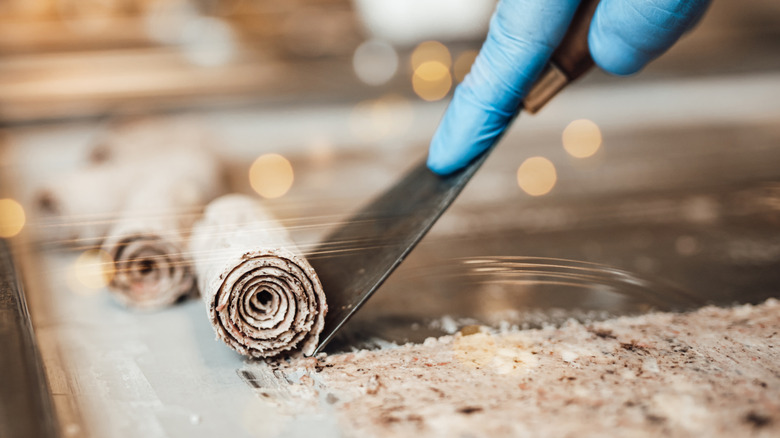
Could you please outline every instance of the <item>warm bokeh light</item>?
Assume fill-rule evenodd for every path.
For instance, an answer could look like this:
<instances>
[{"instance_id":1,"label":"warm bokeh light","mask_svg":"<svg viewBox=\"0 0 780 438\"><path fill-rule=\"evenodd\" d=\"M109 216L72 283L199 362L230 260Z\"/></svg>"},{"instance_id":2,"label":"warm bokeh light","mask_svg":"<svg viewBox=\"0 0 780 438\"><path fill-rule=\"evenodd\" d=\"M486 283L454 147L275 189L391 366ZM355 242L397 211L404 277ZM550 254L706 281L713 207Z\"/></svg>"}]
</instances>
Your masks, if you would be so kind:
<instances>
[{"instance_id":1,"label":"warm bokeh light","mask_svg":"<svg viewBox=\"0 0 780 438\"><path fill-rule=\"evenodd\" d=\"M564 130L562 137L563 146L568 153L574 157L579 158L585 158L593 156L598 150L602 143L602 137L601 132L597 124L590 120L584 119L573 120Z\"/></svg>"},{"instance_id":2,"label":"warm bokeh light","mask_svg":"<svg viewBox=\"0 0 780 438\"><path fill-rule=\"evenodd\" d=\"M531 196L541 196L550 192L556 184L557 179L557 175L555 167L551 161L543 157L530 157L522 163L517 172L517 180L519 187Z\"/></svg>"},{"instance_id":3,"label":"warm bokeh light","mask_svg":"<svg viewBox=\"0 0 780 438\"><path fill-rule=\"evenodd\" d=\"M457 82L462 82L470 71L471 68L479 52L475 50L468 50L458 55L455 61L453 66L453 70L454 76Z\"/></svg>"},{"instance_id":4,"label":"warm bokeh light","mask_svg":"<svg viewBox=\"0 0 780 438\"><path fill-rule=\"evenodd\" d=\"M416 94L425 101L435 101L440 100L447 95L452 85L452 79L448 67L439 61L428 61L421 64L415 71L412 80L413 88Z\"/></svg>"},{"instance_id":5,"label":"warm bokeh light","mask_svg":"<svg viewBox=\"0 0 780 438\"><path fill-rule=\"evenodd\" d=\"M0 199L0 237L7 238L17 235L24 227L26 220L24 209L17 201L9 198Z\"/></svg>"},{"instance_id":6,"label":"warm bokeh light","mask_svg":"<svg viewBox=\"0 0 780 438\"><path fill-rule=\"evenodd\" d=\"M449 92L452 86L452 77L450 73L450 68L452 64L452 59L449 50L442 43L435 41L427 41L418 45L414 50L411 56L411 65L413 70L412 83L414 92L422 99L428 101L438 101L445 97Z\"/></svg>"},{"instance_id":7,"label":"warm bokeh light","mask_svg":"<svg viewBox=\"0 0 780 438\"><path fill-rule=\"evenodd\" d=\"M107 286L111 281L115 273L114 264L110 255L104 251L95 249L86 251L79 256L71 266L67 276L70 288L76 293L88 295L93 293Z\"/></svg>"},{"instance_id":8,"label":"warm bokeh light","mask_svg":"<svg viewBox=\"0 0 780 438\"><path fill-rule=\"evenodd\" d=\"M379 40L368 40L361 44L355 51L353 57L353 68L357 77L363 82L369 85L380 85L389 81L395 74L398 68L399 61L398 56L394 48L387 43Z\"/></svg>"},{"instance_id":9,"label":"warm bokeh light","mask_svg":"<svg viewBox=\"0 0 780 438\"><path fill-rule=\"evenodd\" d=\"M435 41L427 41L418 45L411 54L411 65L414 72L423 64L427 62L434 61L441 63L448 71L452 63L451 55L446 46L439 42Z\"/></svg>"},{"instance_id":10,"label":"warm bokeh light","mask_svg":"<svg viewBox=\"0 0 780 438\"><path fill-rule=\"evenodd\" d=\"M445 65L438 61L427 61L419 66L413 74L420 79L426 81L433 82L441 80L449 75L449 70Z\"/></svg>"},{"instance_id":11,"label":"warm bokeh light","mask_svg":"<svg viewBox=\"0 0 780 438\"><path fill-rule=\"evenodd\" d=\"M292 186L294 179L293 168L289 161L284 157L278 154L266 154L257 158L253 163L249 171L249 178L251 186L259 195L269 199L278 198L286 194Z\"/></svg>"}]
</instances>

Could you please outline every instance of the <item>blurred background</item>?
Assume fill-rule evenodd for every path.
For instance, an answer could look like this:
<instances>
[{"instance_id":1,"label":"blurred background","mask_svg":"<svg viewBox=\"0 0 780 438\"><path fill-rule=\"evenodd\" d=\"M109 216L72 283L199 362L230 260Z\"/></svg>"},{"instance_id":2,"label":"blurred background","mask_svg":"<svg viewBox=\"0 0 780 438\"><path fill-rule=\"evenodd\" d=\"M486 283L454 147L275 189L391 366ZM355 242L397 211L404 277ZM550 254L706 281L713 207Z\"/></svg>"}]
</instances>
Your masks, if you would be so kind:
<instances>
[{"instance_id":1,"label":"blurred background","mask_svg":"<svg viewBox=\"0 0 780 438\"><path fill-rule=\"evenodd\" d=\"M8 123L102 115L128 109L188 108L237 102L352 102L393 93L412 100L443 100L466 73L484 34L495 2L471 0L446 1L438 0L383 2L376 0L294 0L281 3L262 0L138 0L7 0L0 5L0 54L3 60L0 69L0 117ZM777 69L777 4L769 0L752 0L748 6L716 3L700 27L685 41L639 77L648 78L734 74ZM444 43L446 48L432 44L414 49L425 40Z\"/></svg>"},{"instance_id":2,"label":"blurred background","mask_svg":"<svg viewBox=\"0 0 780 438\"><path fill-rule=\"evenodd\" d=\"M52 217L52 203L41 192L94 165L96 153L131 121L142 119L152 124L138 142L163 148L172 126L188 126L210 140L212 154L224 167L229 190L255 194L283 221L304 252L311 251L326 231L399 178L422 157L455 85L464 79L481 44L495 2L474 0L199 0L7 0L0 3L0 118L3 127L0 154L0 236L9 238L24 275L32 315L64 436L106 436L120 428L131 436L193 433L248 434L245 420L200 423L202 412L231 412L246 388L235 372L245 366L233 352L214 342L201 303L195 299L160 313L130 313L107 298L104 278L90 274L102 234L94 232L96 223L116 220L116 212L99 217ZM400 342L453 331L467 323L534 325L574 317L589 319L660 309L685 309L709 303L759 302L780 292L780 5L773 0L715 1L699 27L635 78L617 78L595 71L560 95L536 117L521 116L459 200L351 324L339 348L370 338ZM78 206L95 204L95 186L110 197L115 184L110 177L66 193ZM186 382L199 380L198 397Z\"/></svg>"}]
</instances>

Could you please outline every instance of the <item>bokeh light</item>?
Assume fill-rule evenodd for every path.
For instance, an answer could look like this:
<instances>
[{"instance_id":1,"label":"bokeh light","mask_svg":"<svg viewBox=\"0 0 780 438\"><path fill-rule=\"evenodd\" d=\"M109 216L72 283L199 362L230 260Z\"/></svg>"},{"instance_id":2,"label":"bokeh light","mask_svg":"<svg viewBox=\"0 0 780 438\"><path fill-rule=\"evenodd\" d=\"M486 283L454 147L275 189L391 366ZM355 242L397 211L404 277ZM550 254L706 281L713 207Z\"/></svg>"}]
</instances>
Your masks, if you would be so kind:
<instances>
[{"instance_id":1,"label":"bokeh light","mask_svg":"<svg viewBox=\"0 0 780 438\"><path fill-rule=\"evenodd\" d=\"M479 52L475 50L469 50L459 54L455 60L453 67L453 71L456 82L462 82L470 71L473 64Z\"/></svg>"},{"instance_id":2,"label":"bokeh light","mask_svg":"<svg viewBox=\"0 0 780 438\"><path fill-rule=\"evenodd\" d=\"M70 267L67 277L67 281L71 290L79 294L86 295L92 294L107 286L113 278L115 273L114 264L112 258L107 252L96 249L86 251L80 255Z\"/></svg>"},{"instance_id":3,"label":"bokeh light","mask_svg":"<svg viewBox=\"0 0 780 438\"><path fill-rule=\"evenodd\" d=\"M543 157L538 156L529 158L522 163L518 169L517 174L517 182L520 188L528 194L532 196L541 196L550 192L556 184L557 179L557 175L555 167L551 161Z\"/></svg>"},{"instance_id":4,"label":"bokeh light","mask_svg":"<svg viewBox=\"0 0 780 438\"><path fill-rule=\"evenodd\" d=\"M26 220L26 216L23 207L15 200L9 198L0 199L0 237L5 238L9 238L18 234L24 227Z\"/></svg>"},{"instance_id":5,"label":"bokeh light","mask_svg":"<svg viewBox=\"0 0 780 438\"><path fill-rule=\"evenodd\" d=\"M269 199L278 198L285 195L292 186L294 179L293 169L291 163L284 157L278 154L266 154L257 158L250 167L249 174L250 186L261 196Z\"/></svg>"},{"instance_id":6,"label":"bokeh light","mask_svg":"<svg viewBox=\"0 0 780 438\"><path fill-rule=\"evenodd\" d=\"M418 45L411 54L411 65L413 70L412 83L414 92L422 99L428 101L436 101L440 100L446 96L452 87L452 77L450 73L450 68L452 64L452 59L449 50L442 43L435 41L427 41Z\"/></svg>"},{"instance_id":7,"label":"bokeh light","mask_svg":"<svg viewBox=\"0 0 780 438\"><path fill-rule=\"evenodd\" d=\"M438 61L428 61L421 64L415 71L412 80L413 88L416 94L425 101L438 101L445 97L448 93L452 85L452 79L448 67Z\"/></svg>"},{"instance_id":8,"label":"bokeh light","mask_svg":"<svg viewBox=\"0 0 780 438\"><path fill-rule=\"evenodd\" d=\"M579 119L571 122L563 131L562 140L564 148L571 156L578 158L585 158L593 156L599 149L602 143L602 134L597 124L590 120L584 119Z\"/></svg>"},{"instance_id":9,"label":"bokeh light","mask_svg":"<svg viewBox=\"0 0 780 438\"><path fill-rule=\"evenodd\" d=\"M397 71L399 62L398 55L394 48L387 43L379 40L368 40L361 44L355 51L353 57L353 68L357 77L363 82L369 85L381 85L387 82L394 76Z\"/></svg>"},{"instance_id":10,"label":"bokeh light","mask_svg":"<svg viewBox=\"0 0 780 438\"><path fill-rule=\"evenodd\" d=\"M435 41L427 41L418 45L413 51L411 55L411 65L413 70L417 70L421 65L427 62L434 61L438 62L445 66L448 71L452 62L451 55L446 46L439 42Z\"/></svg>"}]
</instances>

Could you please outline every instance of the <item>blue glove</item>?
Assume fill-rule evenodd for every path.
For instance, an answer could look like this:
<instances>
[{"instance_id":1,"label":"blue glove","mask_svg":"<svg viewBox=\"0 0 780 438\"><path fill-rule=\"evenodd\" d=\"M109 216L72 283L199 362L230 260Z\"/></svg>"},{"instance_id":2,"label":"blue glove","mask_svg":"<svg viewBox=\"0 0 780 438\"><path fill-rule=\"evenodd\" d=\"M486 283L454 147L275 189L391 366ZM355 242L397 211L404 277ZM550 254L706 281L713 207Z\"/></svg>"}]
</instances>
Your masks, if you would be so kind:
<instances>
[{"instance_id":1,"label":"blue glove","mask_svg":"<svg viewBox=\"0 0 780 438\"><path fill-rule=\"evenodd\" d=\"M501 132L507 128L523 99L544 67L565 33L578 5L579 0L501 0L491 20L488 36L468 76L455 91L453 98L431 142L427 165L436 173L447 174L460 169L494 143ZM671 47L704 14L710 0L601 0L591 24L589 39L591 54L597 65L608 72L619 75L633 74Z\"/></svg>"}]
</instances>

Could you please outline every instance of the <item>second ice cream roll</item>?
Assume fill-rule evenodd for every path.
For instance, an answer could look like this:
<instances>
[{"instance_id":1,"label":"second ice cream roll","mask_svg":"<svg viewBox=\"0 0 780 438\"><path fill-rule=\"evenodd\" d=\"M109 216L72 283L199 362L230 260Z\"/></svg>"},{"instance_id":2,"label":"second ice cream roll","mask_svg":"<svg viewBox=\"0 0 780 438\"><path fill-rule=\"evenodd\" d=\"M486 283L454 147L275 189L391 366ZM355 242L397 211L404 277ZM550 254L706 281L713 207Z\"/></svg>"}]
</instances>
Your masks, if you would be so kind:
<instances>
[{"instance_id":1,"label":"second ice cream roll","mask_svg":"<svg viewBox=\"0 0 780 438\"><path fill-rule=\"evenodd\" d=\"M108 232L103 248L114 261L114 275L108 288L124 306L143 309L152 309L164 307L195 291L195 276L191 258L187 249L191 228L207 203L218 195L223 189L222 175L218 164L212 155L204 150L192 150L167 156L160 156L155 164L146 167L147 173L138 180L118 221Z\"/></svg>"}]
</instances>

